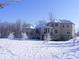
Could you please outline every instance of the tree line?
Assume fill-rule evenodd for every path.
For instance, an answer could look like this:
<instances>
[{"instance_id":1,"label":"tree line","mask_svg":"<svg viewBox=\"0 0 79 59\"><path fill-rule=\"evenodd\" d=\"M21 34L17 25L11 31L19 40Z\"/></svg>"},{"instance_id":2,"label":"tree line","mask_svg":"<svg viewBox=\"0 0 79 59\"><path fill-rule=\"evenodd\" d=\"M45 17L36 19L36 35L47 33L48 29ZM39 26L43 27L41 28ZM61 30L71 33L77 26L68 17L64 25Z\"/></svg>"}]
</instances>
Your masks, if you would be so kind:
<instances>
[{"instance_id":1,"label":"tree line","mask_svg":"<svg viewBox=\"0 0 79 59\"><path fill-rule=\"evenodd\" d=\"M25 28L27 27L27 28L31 26L31 24L24 22L23 24L20 20L13 23L7 22L0 22L0 38L7 38L10 33L13 33L14 34L16 38L20 38L21 37L21 33L24 32L25 32Z\"/></svg>"}]
</instances>

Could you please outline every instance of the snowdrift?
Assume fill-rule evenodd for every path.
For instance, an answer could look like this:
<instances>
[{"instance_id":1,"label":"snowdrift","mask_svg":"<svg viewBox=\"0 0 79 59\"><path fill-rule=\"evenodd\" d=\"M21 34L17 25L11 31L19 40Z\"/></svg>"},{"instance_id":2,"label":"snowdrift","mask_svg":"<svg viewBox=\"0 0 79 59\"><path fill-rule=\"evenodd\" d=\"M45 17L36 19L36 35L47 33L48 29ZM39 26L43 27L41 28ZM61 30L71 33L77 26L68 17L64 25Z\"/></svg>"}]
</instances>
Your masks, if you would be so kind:
<instances>
[{"instance_id":1,"label":"snowdrift","mask_svg":"<svg viewBox=\"0 0 79 59\"><path fill-rule=\"evenodd\" d=\"M75 45L73 45L73 39L72 39L68 41L63 42L59 41L61 42L50 41L46 43L42 41L30 41L32 40L23 41L25 40L21 41L16 40L4 39L0 39L0 59L79 59L79 38L78 37L74 39L77 39L75 41Z\"/></svg>"}]
</instances>

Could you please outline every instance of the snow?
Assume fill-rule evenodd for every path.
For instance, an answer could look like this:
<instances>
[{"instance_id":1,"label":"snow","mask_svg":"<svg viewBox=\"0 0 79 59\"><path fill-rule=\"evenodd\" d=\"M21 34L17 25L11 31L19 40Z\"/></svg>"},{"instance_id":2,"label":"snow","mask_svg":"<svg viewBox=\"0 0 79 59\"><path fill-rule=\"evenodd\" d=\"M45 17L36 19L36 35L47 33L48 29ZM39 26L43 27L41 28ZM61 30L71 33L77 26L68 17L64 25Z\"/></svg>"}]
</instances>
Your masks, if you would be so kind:
<instances>
[{"instance_id":1,"label":"snow","mask_svg":"<svg viewBox=\"0 0 79 59\"><path fill-rule=\"evenodd\" d=\"M72 23L72 22L68 20L63 19L59 21L62 23Z\"/></svg>"},{"instance_id":2,"label":"snow","mask_svg":"<svg viewBox=\"0 0 79 59\"><path fill-rule=\"evenodd\" d=\"M24 40L28 39L28 37L26 33L22 33L22 40Z\"/></svg>"},{"instance_id":3,"label":"snow","mask_svg":"<svg viewBox=\"0 0 79 59\"><path fill-rule=\"evenodd\" d=\"M10 39L14 39L14 37L13 33L10 33L8 37Z\"/></svg>"},{"instance_id":4,"label":"snow","mask_svg":"<svg viewBox=\"0 0 79 59\"><path fill-rule=\"evenodd\" d=\"M0 39L0 59L79 59L79 45L78 47L79 43L79 37L75 38L76 40L75 39L75 44L73 47L73 39L69 40L70 41L61 42L63 41L58 42L50 41L46 44L45 45L43 41L37 41L29 40L23 41L25 40L21 41L15 40L11 40L4 38L6 39Z\"/></svg>"}]
</instances>

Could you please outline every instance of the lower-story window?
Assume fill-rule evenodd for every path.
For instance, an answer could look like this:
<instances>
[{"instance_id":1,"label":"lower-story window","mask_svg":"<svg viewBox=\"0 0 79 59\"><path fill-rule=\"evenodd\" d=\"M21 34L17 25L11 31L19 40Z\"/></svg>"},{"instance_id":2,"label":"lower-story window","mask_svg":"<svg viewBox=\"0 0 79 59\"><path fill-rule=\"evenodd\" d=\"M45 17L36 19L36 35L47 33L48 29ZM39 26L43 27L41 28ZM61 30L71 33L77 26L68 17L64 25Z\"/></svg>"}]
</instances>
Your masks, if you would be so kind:
<instances>
[{"instance_id":1,"label":"lower-story window","mask_svg":"<svg viewBox=\"0 0 79 59\"><path fill-rule=\"evenodd\" d=\"M67 34L70 34L70 32L67 32Z\"/></svg>"},{"instance_id":2,"label":"lower-story window","mask_svg":"<svg viewBox=\"0 0 79 59\"><path fill-rule=\"evenodd\" d=\"M58 33L58 30L53 31L56 33Z\"/></svg>"}]
</instances>

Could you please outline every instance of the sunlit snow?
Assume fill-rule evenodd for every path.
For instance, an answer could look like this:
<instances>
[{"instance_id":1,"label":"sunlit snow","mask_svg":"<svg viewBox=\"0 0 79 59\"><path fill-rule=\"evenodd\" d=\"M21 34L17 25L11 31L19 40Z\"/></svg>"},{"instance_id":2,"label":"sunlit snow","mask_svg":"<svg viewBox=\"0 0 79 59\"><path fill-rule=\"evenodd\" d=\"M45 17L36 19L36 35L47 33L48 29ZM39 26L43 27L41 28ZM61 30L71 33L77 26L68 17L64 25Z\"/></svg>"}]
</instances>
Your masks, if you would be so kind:
<instances>
[{"instance_id":1,"label":"sunlit snow","mask_svg":"<svg viewBox=\"0 0 79 59\"><path fill-rule=\"evenodd\" d=\"M75 38L76 40L75 41L75 45L72 44L74 43L72 38L71 40L65 42L63 41L62 43L61 41L59 42L50 41L46 43L48 44L44 44L44 42L42 41L38 41L28 40L24 41L23 39L23 41L19 40L21 41L16 40L12 40L6 39L8 40L4 39L0 39L0 59L79 59L79 38Z\"/></svg>"}]
</instances>

